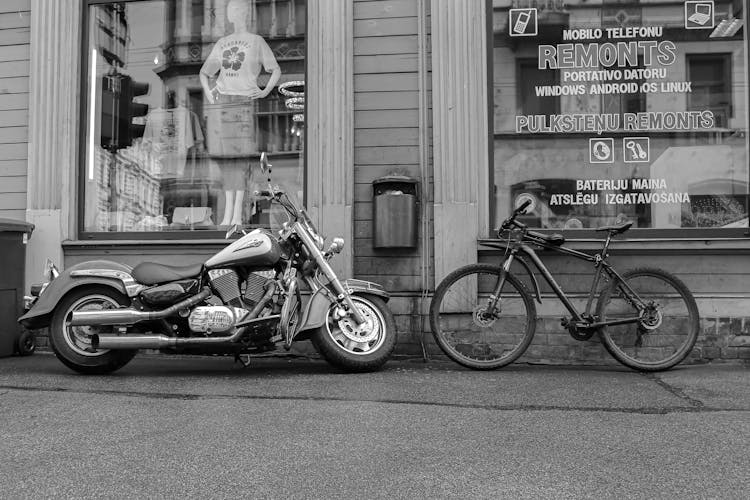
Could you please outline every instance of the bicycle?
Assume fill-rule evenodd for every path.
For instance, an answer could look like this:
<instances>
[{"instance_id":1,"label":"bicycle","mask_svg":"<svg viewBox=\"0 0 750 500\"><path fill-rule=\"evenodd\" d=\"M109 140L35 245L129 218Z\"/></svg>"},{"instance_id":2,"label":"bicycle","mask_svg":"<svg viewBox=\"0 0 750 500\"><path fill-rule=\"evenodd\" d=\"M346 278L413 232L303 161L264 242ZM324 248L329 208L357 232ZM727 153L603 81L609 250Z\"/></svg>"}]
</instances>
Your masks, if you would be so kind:
<instances>
[{"instance_id":1,"label":"bicycle","mask_svg":"<svg viewBox=\"0 0 750 500\"><path fill-rule=\"evenodd\" d=\"M522 204L503 222L498 235L508 232L507 242L484 243L489 246L506 250L503 265L471 264L457 269L444 278L436 289L430 308L430 325L437 344L448 357L460 364L473 369L495 369L512 363L524 353L534 337L537 317L535 303L526 285L510 272L511 264L518 261L530 277L536 301L542 301L538 282L524 256L531 260L571 316L562 319L561 323L575 340L588 340L597 332L607 351L623 365L642 371L658 371L670 369L685 359L695 345L699 329L699 316L695 299L683 282L669 272L656 268L639 268L619 274L607 260L610 242L614 236L624 233L632 226L632 222L600 227L596 231L607 232L601 252L590 254L563 246L565 239L559 234L548 235L530 230L526 225L516 220L532 201L528 200ZM595 271L584 311L580 312L557 283L532 246L539 247L587 261L594 265ZM602 279L607 283L600 292L593 315L592 307Z\"/></svg>"}]
</instances>

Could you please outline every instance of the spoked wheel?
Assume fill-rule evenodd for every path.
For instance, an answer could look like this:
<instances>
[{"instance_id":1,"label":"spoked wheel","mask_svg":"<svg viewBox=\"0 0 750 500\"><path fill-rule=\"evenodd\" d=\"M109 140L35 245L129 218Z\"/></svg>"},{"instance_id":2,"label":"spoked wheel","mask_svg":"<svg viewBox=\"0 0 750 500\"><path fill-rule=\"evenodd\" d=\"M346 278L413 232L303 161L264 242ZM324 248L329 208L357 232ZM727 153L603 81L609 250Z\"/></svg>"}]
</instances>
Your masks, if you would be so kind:
<instances>
[{"instance_id":1,"label":"spoked wheel","mask_svg":"<svg viewBox=\"0 0 750 500\"><path fill-rule=\"evenodd\" d=\"M337 304L332 304L328 311L326 323L313 334L312 339L316 349L329 363L345 370L355 372L365 372L379 369L388 359L395 346L396 340L396 332L395 321L390 310L382 299L372 296L353 295L352 300L366 321L358 326L351 317L336 318Z\"/></svg>"},{"instance_id":2,"label":"spoked wheel","mask_svg":"<svg viewBox=\"0 0 750 500\"><path fill-rule=\"evenodd\" d=\"M643 371L657 371L669 369L684 360L695 345L699 330L698 308L691 293L679 279L667 272L657 269L636 269L622 274L624 283L616 279L600 296L597 311L600 321L606 321L638 317L638 321L633 323L603 327L600 331L601 340L613 357L626 366Z\"/></svg>"},{"instance_id":3,"label":"spoked wheel","mask_svg":"<svg viewBox=\"0 0 750 500\"><path fill-rule=\"evenodd\" d=\"M58 359L71 369L86 374L102 374L114 371L122 367L134 357L136 350L118 350L96 349L92 347L91 338L92 334L111 333L113 326L71 326L69 322L71 314L75 311L91 311L109 309L115 309L129 304L128 298L115 290L107 287L91 287L73 291L60 302L54 312L50 326L50 344Z\"/></svg>"},{"instance_id":4,"label":"spoked wheel","mask_svg":"<svg viewBox=\"0 0 750 500\"><path fill-rule=\"evenodd\" d=\"M533 339L536 323L536 312L533 300L523 283L508 272L496 306L491 312L488 308L488 302L497 286L501 270L496 265L474 264L455 270L442 281L436 290L430 309L430 322L433 335L438 345L448 357L460 364L475 369L495 369L511 363L521 356Z\"/></svg>"}]
</instances>

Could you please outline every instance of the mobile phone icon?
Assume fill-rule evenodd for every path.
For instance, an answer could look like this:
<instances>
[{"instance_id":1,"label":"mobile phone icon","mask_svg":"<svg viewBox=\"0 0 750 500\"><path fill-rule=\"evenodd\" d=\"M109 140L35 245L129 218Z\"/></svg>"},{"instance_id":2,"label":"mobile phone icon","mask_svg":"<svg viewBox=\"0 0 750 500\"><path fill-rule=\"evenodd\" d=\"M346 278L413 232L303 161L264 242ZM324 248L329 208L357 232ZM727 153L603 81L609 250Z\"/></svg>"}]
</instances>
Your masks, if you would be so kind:
<instances>
[{"instance_id":1,"label":"mobile phone icon","mask_svg":"<svg viewBox=\"0 0 750 500\"><path fill-rule=\"evenodd\" d=\"M515 25L514 23L513 31L516 33L521 34L525 33L530 18L530 14L527 12L523 12L518 15Z\"/></svg>"},{"instance_id":2,"label":"mobile phone icon","mask_svg":"<svg viewBox=\"0 0 750 500\"><path fill-rule=\"evenodd\" d=\"M525 8L523 9L510 9L508 21L509 23L509 36L537 36L537 8Z\"/></svg>"}]
</instances>

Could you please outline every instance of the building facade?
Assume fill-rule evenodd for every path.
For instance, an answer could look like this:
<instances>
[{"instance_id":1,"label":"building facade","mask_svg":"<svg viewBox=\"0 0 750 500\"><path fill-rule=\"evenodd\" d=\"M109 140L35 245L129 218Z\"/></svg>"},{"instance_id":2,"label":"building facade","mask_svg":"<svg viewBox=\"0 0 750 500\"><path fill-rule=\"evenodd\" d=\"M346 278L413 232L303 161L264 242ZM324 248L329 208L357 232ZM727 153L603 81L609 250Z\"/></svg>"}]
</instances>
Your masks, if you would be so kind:
<instances>
[{"instance_id":1,"label":"building facade","mask_svg":"<svg viewBox=\"0 0 750 500\"><path fill-rule=\"evenodd\" d=\"M750 291L745 278L750 271L748 229L748 81L745 1L473 0L159 0L7 0L0 7L0 217L23 218L37 225L27 250L27 282L35 281L46 257L64 266L102 257L133 265L144 260L173 264L192 264L224 247L223 228L236 222L248 227L274 225L274 210L253 197L259 152L269 152L277 181L304 201L324 235L342 235L348 244L336 264L340 273L381 283L392 293L401 353L434 352L426 314L436 283L461 264L501 259L503 253L483 244L498 239L495 229L517 203L532 200L526 223L543 231L562 232L574 248L595 249L596 227L628 220L634 223L627 240L612 244L612 259L619 269L653 264L678 274L695 294L703 323L694 359L750 357ZM580 342L570 339L559 324L565 310L544 286L536 337L526 359L596 363L609 357L596 340ZM415 238L379 239L383 217L374 201L379 181L393 175L409 178L417 208L408 230ZM594 269L557 255L542 255L573 300L584 300Z\"/></svg>"}]
</instances>

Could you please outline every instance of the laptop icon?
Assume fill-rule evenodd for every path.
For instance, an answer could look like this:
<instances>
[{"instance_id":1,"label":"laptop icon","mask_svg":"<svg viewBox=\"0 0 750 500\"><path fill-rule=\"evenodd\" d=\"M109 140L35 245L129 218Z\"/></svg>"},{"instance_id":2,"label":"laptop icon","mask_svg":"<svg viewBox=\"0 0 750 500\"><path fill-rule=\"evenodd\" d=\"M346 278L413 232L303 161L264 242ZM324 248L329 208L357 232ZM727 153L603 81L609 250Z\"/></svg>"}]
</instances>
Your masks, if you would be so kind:
<instances>
[{"instance_id":1,"label":"laptop icon","mask_svg":"<svg viewBox=\"0 0 750 500\"><path fill-rule=\"evenodd\" d=\"M706 29L714 27L714 18L713 14L714 10L714 6L713 1L687 1L685 4L685 25L686 29Z\"/></svg>"},{"instance_id":2,"label":"laptop icon","mask_svg":"<svg viewBox=\"0 0 750 500\"><path fill-rule=\"evenodd\" d=\"M706 24L710 20L711 16L711 6L707 4L697 4L695 7L695 11L688 19L693 22L702 26Z\"/></svg>"}]
</instances>

